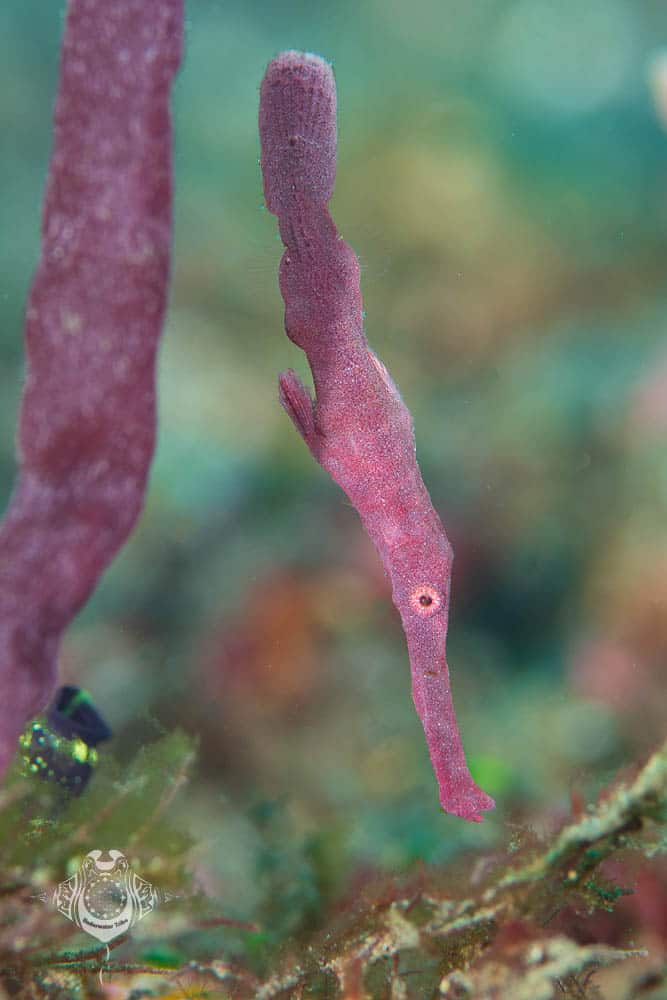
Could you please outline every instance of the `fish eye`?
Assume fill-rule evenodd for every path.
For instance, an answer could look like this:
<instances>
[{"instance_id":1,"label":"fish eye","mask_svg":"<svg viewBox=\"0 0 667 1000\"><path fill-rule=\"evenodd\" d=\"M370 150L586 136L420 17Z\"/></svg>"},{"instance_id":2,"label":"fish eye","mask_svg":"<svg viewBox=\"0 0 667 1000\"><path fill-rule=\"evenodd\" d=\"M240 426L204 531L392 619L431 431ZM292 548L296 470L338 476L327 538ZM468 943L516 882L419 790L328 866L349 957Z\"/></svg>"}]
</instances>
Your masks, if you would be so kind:
<instances>
[{"instance_id":1,"label":"fish eye","mask_svg":"<svg viewBox=\"0 0 667 1000\"><path fill-rule=\"evenodd\" d=\"M429 616L438 611L442 603L442 599L437 589L428 584L423 584L413 589L410 595L410 604L413 610L422 616Z\"/></svg>"}]
</instances>

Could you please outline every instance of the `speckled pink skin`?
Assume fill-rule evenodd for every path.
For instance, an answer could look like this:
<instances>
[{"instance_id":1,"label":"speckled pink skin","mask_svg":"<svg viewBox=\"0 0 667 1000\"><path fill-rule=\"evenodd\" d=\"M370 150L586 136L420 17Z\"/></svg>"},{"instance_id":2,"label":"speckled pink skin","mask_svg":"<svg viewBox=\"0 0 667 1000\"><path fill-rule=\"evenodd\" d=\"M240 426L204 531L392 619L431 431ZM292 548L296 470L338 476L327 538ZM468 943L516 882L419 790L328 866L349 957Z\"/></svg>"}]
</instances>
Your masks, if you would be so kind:
<instances>
[{"instance_id":1,"label":"speckled pink skin","mask_svg":"<svg viewBox=\"0 0 667 1000\"><path fill-rule=\"evenodd\" d=\"M352 250L338 235L327 208L332 193L336 166L336 88L331 67L318 56L286 51L269 64L261 88L259 120L264 191L268 209L277 216L285 250L280 267L280 287L285 303L285 326L289 337L305 351L312 371L316 397L315 402L292 370L280 376L280 399L314 456L349 496L379 552L392 583L393 599L402 619L411 662L413 699L424 729L444 811L478 822L481 811L493 808L494 801L477 787L468 771L453 708L445 651L452 558L452 550L422 480L417 464L412 419L385 367L368 346L363 330L358 260Z\"/></svg>"},{"instance_id":2,"label":"speckled pink skin","mask_svg":"<svg viewBox=\"0 0 667 1000\"><path fill-rule=\"evenodd\" d=\"M170 86L180 60L183 0L70 0L63 42L52 151L44 206L41 257L29 297L26 316L27 371L18 432L19 478L0 532L0 775L16 750L16 740L28 720L45 706L55 687L59 636L89 596L99 576L125 540L141 510L155 436L155 355L167 299L171 240L171 165Z\"/></svg>"}]
</instances>

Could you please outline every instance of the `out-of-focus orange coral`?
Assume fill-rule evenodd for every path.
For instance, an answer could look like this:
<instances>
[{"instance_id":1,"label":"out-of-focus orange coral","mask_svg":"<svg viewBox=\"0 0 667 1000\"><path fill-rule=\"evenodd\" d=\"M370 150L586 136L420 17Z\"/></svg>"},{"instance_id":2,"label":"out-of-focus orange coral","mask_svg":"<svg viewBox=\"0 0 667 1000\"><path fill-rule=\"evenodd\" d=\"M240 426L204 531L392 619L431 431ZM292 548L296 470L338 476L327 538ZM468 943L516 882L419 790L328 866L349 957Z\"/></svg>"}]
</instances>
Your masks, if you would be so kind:
<instances>
[{"instance_id":1,"label":"out-of-focus orange coral","mask_svg":"<svg viewBox=\"0 0 667 1000\"><path fill-rule=\"evenodd\" d=\"M644 693L650 684L650 671L644 661L628 647L603 637L599 637L585 642L575 651L571 664L572 685L578 694L606 704L619 711L633 711L646 700Z\"/></svg>"},{"instance_id":2,"label":"out-of-focus orange coral","mask_svg":"<svg viewBox=\"0 0 667 1000\"><path fill-rule=\"evenodd\" d=\"M280 568L251 583L237 615L217 625L208 641L204 661L206 689L224 704L230 697L247 700L262 714L278 717L285 713L290 714L296 700L301 704L317 697L324 675L320 665L324 647L323 637L335 626L336 618L356 613L368 603L371 596L361 582L349 574L336 571L318 574Z\"/></svg>"},{"instance_id":3,"label":"out-of-focus orange coral","mask_svg":"<svg viewBox=\"0 0 667 1000\"><path fill-rule=\"evenodd\" d=\"M653 437L667 432L667 358L664 358L651 367L637 385L630 401L627 419L627 429L633 437L644 439L648 436Z\"/></svg>"}]
</instances>

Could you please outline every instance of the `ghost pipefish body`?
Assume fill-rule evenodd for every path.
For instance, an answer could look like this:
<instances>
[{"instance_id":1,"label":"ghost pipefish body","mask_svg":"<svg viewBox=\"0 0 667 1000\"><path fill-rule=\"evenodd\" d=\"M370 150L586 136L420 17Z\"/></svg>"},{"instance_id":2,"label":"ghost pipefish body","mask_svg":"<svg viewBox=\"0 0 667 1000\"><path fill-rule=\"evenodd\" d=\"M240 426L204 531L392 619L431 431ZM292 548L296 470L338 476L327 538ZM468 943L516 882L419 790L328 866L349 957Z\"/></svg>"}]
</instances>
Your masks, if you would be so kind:
<instances>
[{"instance_id":1,"label":"ghost pipefish body","mask_svg":"<svg viewBox=\"0 0 667 1000\"><path fill-rule=\"evenodd\" d=\"M336 88L331 66L315 55L285 51L269 64L261 86L259 122L264 193L268 210L276 215L285 249L278 278L285 305L285 329L290 339L305 351L313 377L315 401L293 371L280 374L280 400L313 455L349 497L380 554L392 586L393 601L400 614L409 650L414 704L422 722L444 810L472 821L481 821L480 811L494 808L494 800L478 788L468 770L454 712L445 653L452 557L452 550L417 466L412 418L386 368L369 347L363 329L358 260L352 250L338 234L328 210L336 172Z\"/></svg>"}]
</instances>

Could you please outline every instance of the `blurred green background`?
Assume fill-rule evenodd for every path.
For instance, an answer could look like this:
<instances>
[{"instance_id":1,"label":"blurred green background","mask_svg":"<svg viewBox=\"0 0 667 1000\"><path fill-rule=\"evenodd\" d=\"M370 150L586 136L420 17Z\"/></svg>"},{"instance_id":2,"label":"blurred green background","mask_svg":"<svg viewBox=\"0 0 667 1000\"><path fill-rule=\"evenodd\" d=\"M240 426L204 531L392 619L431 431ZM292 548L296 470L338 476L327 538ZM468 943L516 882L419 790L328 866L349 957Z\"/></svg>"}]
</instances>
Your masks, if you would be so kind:
<instances>
[{"instance_id":1,"label":"blurred green background","mask_svg":"<svg viewBox=\"0 0 667 1000\"><path fill-rule=\"evenodd\" d=\"M654 58L667 34L667 8L657 0L430 0L321 3L189 0L185 59L175 92L175 269L159 367L160 435L147 503L139 528L63 642L62 678L87 688L117 734L107 751L122 759L178 724L201 740L197 775L180 803L181 821L196 841L191 861L199 882L237 916L262 918L286 935L361 869L407 870L416 862L441 863L466 850L504 845L517 822L547 828L569 814L571 795L589 797L621 767L656 745L665 721L663 684L667 651L667 287L667 136L660 123ZM281 252L275 220L263 206L256 121L260 81L267 61L284 47L314 50L334 63L339 91L339 170L332 211L339 230L361 257L367 333L414 414L421 470L456 551L448 651L457 711L472 770L499 805L481 826L442 815L420 725L411 703L408 655L378 559L345 497L311 458L277 402L277 373L290 366L306 376L304 358L284 334L276 270ZM36 259L63 6L54 0L4 0L0 12L0 213L0 495L6 503L14 477L13 434L22 377L22 313Z\"/></svg>"}]
</instances>

